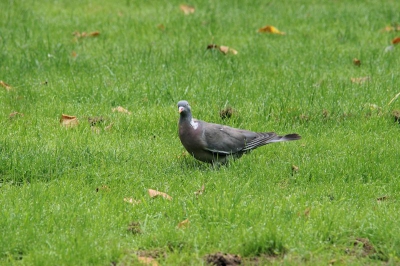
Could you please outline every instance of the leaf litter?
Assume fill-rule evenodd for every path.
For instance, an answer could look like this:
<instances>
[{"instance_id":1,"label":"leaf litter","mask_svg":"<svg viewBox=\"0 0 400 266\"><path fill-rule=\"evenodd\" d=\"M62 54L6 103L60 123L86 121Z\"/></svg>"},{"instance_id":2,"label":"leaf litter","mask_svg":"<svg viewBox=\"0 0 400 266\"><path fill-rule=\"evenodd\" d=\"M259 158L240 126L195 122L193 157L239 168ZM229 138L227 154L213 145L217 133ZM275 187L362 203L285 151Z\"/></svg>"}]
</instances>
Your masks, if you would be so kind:
<instances>
[{"instance_id":1,"label":"leaf litter","mask_svg":"<svg viewBox=\"0 0 400 266\"><path fill-rule=\"evenodd\" d=\"M148 189L148 193L151 198L159 197L163 197L163 198L168 200L172 200L172 197L167 194L166 193L151 189Z\"/></svg>"}]
</instances>

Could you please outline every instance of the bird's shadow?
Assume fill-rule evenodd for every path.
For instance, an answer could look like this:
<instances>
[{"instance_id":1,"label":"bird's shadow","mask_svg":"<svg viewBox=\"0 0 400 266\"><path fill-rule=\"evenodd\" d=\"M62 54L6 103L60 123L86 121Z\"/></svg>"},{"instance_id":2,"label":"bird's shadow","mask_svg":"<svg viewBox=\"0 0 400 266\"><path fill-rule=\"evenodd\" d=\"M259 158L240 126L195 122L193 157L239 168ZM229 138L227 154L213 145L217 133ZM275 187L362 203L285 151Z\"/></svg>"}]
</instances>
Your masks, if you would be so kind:
<instances>
[{"instance_id":1,"label":"bird's shadow","mask_svg":"<svg viewBox=\"0 0 400 266\"><path fill-rule=\"evenodd\" d=\"M210 171L217 171L223 168L225 168L229 166L229 163L224 164L218 163L207 163L201 162L190 157L186 158L184 158L180 163L181 169L184 170L191 170Z\"/></svg>"}]
</instances>

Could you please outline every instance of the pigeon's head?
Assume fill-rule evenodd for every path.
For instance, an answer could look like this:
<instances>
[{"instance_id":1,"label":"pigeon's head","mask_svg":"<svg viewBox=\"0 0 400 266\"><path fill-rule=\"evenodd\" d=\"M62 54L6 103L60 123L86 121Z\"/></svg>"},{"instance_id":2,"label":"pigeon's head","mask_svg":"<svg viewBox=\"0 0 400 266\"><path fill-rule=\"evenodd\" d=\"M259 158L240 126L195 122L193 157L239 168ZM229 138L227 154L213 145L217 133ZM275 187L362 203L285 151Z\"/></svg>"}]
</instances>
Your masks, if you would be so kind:
<instances>
[{"instance_id":1,"label":"pigeon's head","mask_svg":"<svg viewBox=\"0 0 400 266\"><path fill-rule=\"evenodd\" d=\"M179 112L181 116L186 116L191 115L191 109L189 103L185 100L183 100L178 102L178 112Z\"/></svg>"}]
</instances>

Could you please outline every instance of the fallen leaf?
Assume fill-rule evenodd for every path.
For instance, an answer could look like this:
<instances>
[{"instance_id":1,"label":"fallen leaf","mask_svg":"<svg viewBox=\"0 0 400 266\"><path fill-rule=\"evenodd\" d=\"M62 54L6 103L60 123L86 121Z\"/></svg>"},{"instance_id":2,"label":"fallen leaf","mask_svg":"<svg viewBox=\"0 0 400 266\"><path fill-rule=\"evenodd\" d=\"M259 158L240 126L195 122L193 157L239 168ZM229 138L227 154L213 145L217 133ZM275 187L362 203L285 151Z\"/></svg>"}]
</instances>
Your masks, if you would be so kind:
<instances>
[{"instance_id":1,"label":"fallen leaf","mask_svg":"<svg viewBox=\"0 0 400 266\"><path fill-rule=\"evenodd\" d=\"M181 6L180 4L180 10L186 15L187 15L191 14L195 12L195 8L193 6L189 6L189 5L182 4Z\"/></svg>"},{"instance_id":2,"label":"fallen leaf","mask_svg":"<svg viewBox=\"0 0 400 266\"><path fill-rule=\"evenodd\" d=\"M94 31L90 33L87 35L91 37L96 37L100 35L100 32L98 31Z\"/></svg>"},{"instance_id":3,"label":"fallen leaf","mask_svg":"<svg viewBox=\"0 0 400 266\"><path fill-rule=\"evenodd\" d=\"M383 29L381 30L384 32L400 31L400 25L398 26L387 26Z\"/></svg>"},{"instance_id":4,"label":"fallen leaf","mask_svg":"<svg viewBox=\"0 0 400 266\"><path fill-rule=\"evenodd\" d=\"M352 78L351 77L351 82L360 84L364 83L369 80L370 80L370 77L368 76L364 76L366 77Z\"/></svg>"},{"instance_id":5,"label":"fallen leaf","mask_svg":"<svg viewBox=\"0 0 400 266\"><path fill-rule=\"evenodd\" d=\"M172 200L172 197L167 194L163 192L160 192L156 190L150 189L148 189L148 193L151 198L152 198L156 197L161 196L166 199L168 200Z\"/></svg>"},{"instance_id":6,"label":"fallen leaf","mask_svg":"<svg viewBox=\"0 0 400 266\"><path fill-rule=\"evenodd\" d=\"M98 31L94 31L89 33L83 32L81 33L77 31L75 31L74 33L73 31L73 36L78 37L76 38L91 37L96 37L100 35L100 32Z\"/></svg>"},{"instance_id":7,"label":"fallen leaf","mask_svg":"<svg viewBox=\"0 0 400 266\"><path fill-rule=\"evenodd\" d=\"M133 114L131 112L124 108L120 106L119 106L115 108L112 108L112 109L113 112L117 112L129 114Z\"/></svg>"},{"instance_id":8,"label":"fallen leaf","mask_svg":"<svg viewBox=\"0 0 400 266\"><path fill-rule=\"evenodd\" d=\"M197 196L203 194L203 193L205 190L205 186L203 183L202 187L197 191L193 193Z\"/></svg>"},{"instance_id":9,"label":"fallen leaf","mask_svg":"<svg viewBox=\"0 0 400 266\"><path fill-rule=\"evenodd\" d=\"M4 87L7 91L10 91L12 88L10 85L1 80L0 82L0 86Z\"/></svg>"},{"instance_id":10,"label":"fallen leaf","mask_svg":"<svg viewBox=\"0 0 400 266\"><path fill-rule=\"evenodd\" d=\"M207 47L207 49L217 49L221 52L225 54L231 53L232 54L236 55L238 53L237 50L234 49L227 46L219 46L215 44L209 44Z\"/></svg>"},{"instance_id":11,"label":"fallen leaf","mask_svg":"<svg viewBox=\"0 0 400 266\"><path fill-rule=\"evenodd\" d=\"M158 265L157 261L153 258L149 257L138 256L138 258L139 262L146 265L157 266L158 266Z\"/></svg>"},{"instance_id":12,"label":"fallen leaf","mask_svg":"<svg viewBox=\"0 0 400 266\"><path fill-rule=\"evenodd\" d=\"M276 27L269 25L263 27L259 29L258 28L258 32L263 33L270 33L274 34L285 35L285 32L283 32L279 31Z\"/></svg>"},{"instance_id":13,"label":"fallen leaf","mask_svg":"<svg viewBox=\"0 0 400 266\"><path fill-rule=\"evenodd\" d=\"M380 196L382 197L378 197L377 200L379 202L381 202L386 200L390 197L386 196Z\"/></svg>"},{"instance_id":14,"label":"fallen leaf","mask_svg":"<svg viewBox=\"0 0 400 266\"><path fill-rule=\"evenodd\" d=\"M298 211L298 216L300 216L309 217L311 209L310 207L307 207L304 211L303 213L299 212Z\"/></svg>"},{"instance_id":15,"label":"fallen leaf","mask_svg":"<svg viewBox=\"0 0 400 266\"><path fill-rule=\"evenodd\" d=\"M72 50L71 55L73 58L77 57L77 54L74 50L73 52Z\"/></svg>"},{"instance_id":16,"label":"fallen leaf","mask_svg":"<svg viewBox=\"0 0 400 266\"><path fill-rule=\"evenodd\" d=\"M230 53L236 55L238 53L237 50L234 49L227 46L220 46L219 49L222 53L226 54Z\"/></svg>"},{"instance_id":17,"label":"fallen leaf","mask_svg":"<svg viewBox=\"0 0 400 266\"><path fill-rule=\"evenodd\" d=\"M76 116L73 116L62 114L60 121L61 125L68 127L78 126L77 125L79 124L78 120Z\"/></svg>"},{"instance_id":18,"label":"fallen leaf","mask_svg":"<svg viewBox=\"0 0 400 266\"><path fill-rule=\"evenodd\" d=\"M178 223L177 227L181 229L184 229L189 227L190 223L189 219L186 219L184 220L179 223Z\"/></svg>"},{"instance_id":19,"label":"fallen leaf","mask_svg":"<svg viewBox=\"0 0 400 266\"><path fill-rule=\"evenodd\" d=\"M159 30L164 31L165 30L165 26L163 24L159 24L157 27Z\"/></svg>"},{"instance_id":20,"label":"fallen leaf","mask_svg":"<svg viewBox=\"0 0 400 266\"><path fill-rule=\"evenodd\" d=\"M397 37L395 38L390 42L395 45L399 43L400 43L400 37Z\"/></svg>"},{"instance_id":21,"label":"fallen leaf","mask_svg":"<svg viewBox=\"0 0 400 266\"><path fill-rule=\"evenodd\" d=\"M292 165L292 172L296 172L299 171L299 167L295 165Z\"/></svg>"},{"instance_id":22,"label":"fallen leaf","mask_svg":"<svg viewBox=\"0 0 400 266\"><path fill-rule=\"evenodd\" d=\"M356 66L360 66L361 65L361 61L359 59L355 58L353 60L353 64Z\"/></svg>"},{"instance_id":23,"label":"fallen leaf","mask_svg":"<svg viewBox=\"0 0 400 266\"><path fill-rule=\"evenodd\" d=\"M133 205L137 205L141 203L141 202L140 200L136 200L132 198L128 198L126 197L122 200L125 200L123 201L129 203Z\"/></svg>"},{"instance_id":24,"label":"fallen leaf","mask_svg":"<svg viewBox=\"0 0 400 266\"><path fill-rule=\"evenodd\" d=\"M21 113L14 111L16 112L12 112L9 116L10 119L17 118L15 117L19 116L23 117L24 115L25 114Z\"/></svg>"}]
</instances>

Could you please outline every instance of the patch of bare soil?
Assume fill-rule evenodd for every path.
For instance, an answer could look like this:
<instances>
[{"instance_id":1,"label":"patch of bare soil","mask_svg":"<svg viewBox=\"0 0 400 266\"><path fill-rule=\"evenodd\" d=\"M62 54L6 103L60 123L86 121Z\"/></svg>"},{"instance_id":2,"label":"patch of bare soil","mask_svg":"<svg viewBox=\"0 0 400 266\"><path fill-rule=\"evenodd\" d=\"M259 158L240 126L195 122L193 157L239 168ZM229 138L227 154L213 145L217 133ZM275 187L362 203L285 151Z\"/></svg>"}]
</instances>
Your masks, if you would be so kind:
<instances>
[{"instance_id":1,"label":"patch of bare soil","mask_svg":"<svg viewBox=\"0 0 400 266\"><path fill-rule=\"evenodd\" d=\"M240 265L242 264L242 260L240 256L238 255L225 253L217 252L218 253L206 255L205 258L206 263L210 265L221 266L233 266Z\"/></svg>"}]
</instances>

